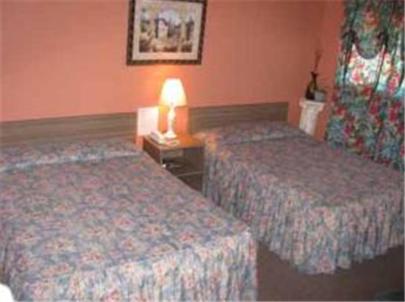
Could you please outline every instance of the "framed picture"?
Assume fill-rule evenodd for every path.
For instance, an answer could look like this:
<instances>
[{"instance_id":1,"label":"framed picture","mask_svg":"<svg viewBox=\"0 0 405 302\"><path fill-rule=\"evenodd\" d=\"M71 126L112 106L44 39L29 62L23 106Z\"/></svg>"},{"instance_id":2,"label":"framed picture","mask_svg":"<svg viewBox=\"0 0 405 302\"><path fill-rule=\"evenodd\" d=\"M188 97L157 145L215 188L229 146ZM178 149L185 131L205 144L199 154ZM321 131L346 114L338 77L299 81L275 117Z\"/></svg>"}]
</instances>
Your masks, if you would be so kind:
<instances>
[{"instance_id":1,"label":"framed picture","mask_svg":"<svg viewBox=\"0 0 405 302\"><path fill-rule=\"evenodd\" d=\"M201 64L206 10L207 3L206 0L130 0L127 58L127 65L152 64Z\"/></svg>"}]
</instances>

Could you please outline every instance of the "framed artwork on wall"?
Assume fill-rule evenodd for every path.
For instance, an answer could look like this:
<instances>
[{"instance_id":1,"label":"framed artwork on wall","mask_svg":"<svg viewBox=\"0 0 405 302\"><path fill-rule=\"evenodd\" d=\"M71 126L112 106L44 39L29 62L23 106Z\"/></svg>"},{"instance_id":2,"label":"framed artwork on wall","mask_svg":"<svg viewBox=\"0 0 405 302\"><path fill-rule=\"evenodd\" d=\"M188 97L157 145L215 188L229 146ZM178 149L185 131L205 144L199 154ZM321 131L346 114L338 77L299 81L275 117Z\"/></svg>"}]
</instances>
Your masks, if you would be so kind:
<instances>
[{"instance_id":1,"label":"framed artwork on wall","mask_svg":"<svg viewBox=\"0 0 405 302\"><path fill-rule=\"evenodd\" d=\"M130 0L127 56L127 65L133 65L156 64L201 64L207 0Z\"/></svg>"}]
</instances>

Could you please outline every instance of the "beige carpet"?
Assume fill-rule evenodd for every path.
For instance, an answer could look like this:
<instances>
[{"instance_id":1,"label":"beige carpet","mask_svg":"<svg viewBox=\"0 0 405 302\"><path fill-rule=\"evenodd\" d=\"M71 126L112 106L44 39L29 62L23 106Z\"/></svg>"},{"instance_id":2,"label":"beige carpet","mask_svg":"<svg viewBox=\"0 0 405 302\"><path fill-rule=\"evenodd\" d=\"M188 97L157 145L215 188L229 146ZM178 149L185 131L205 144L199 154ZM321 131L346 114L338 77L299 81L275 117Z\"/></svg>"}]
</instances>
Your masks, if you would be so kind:
<instances>
[{"instance_id":1,"label":"beige carpet","mask_svg":"<svg viewBox=\"0 0 405 302\"><path fill-rule=\"evenodd\" d=\"M364 301L374 300L377 293L404 288L404 247L392 249L384 256L380 256L374 259L354 264L350 270L338 270L334 275L309 275L301 274L286 262L282 261L279 257L272 253L260 245L258 257L258 274L259 286L258 299L264 301L275 301L316 300L320 301L333 300L366 300Z\"/></svg>"}]
</instances>

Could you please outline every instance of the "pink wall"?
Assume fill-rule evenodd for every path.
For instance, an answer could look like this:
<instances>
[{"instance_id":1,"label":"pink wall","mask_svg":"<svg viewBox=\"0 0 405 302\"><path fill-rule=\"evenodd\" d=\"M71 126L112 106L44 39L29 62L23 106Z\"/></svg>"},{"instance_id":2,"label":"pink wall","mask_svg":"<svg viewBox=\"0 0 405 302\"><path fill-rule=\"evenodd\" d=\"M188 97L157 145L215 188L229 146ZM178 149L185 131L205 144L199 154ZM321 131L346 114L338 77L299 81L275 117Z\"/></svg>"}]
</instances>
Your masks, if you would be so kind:
<instances>
[{"instance_id":1,"label":"pink wall","mask_svg":"<svg viewBox=\"0 0 405 302\"><path fill-rule=\"evenodd\" d=\"M3 35L1 80L3 85L3 91L1 95L0 120L4 121L51 117L131 111L138 107L156 105L161 85L165 77L176 76L182 78L188 97L189 106L198 106L273 101L290 101L290 121L298 122L298 99L303 95L313 63L314 51L319 42L321 25L327 25L327 20L322 18L325 5L323 1L209 0L208 5L203 61L202 66L142 66L129 67L125 65L126 49L128 4L126 0L72 0L66 1L36 0L24 1L2 0L3 19L1 29Z\"/></svg>"},{"instance_id":2,"label":"pink wall","mask_svg":"<svg viewBox=\"0 0 405 302\"><path fill-rule=\"evenodd\" d=\"M323 139L327 123L331 109L331 100L335 79L336 65L339 51L340 31L343 20L344 11L343 0L336 1L327 1L325 4L322 23L321 40L321 48L323 52L323 56L319 68L320 84L326 87L328 98L325 108L319 117L318 123L315 135L318 139Z\"/></svg>"},{"instance_id":3,"label":"pink wall","mask_svg":"<svg viewBox=\"0 0 405 302\"><path fill-rule=\"evenodd\" d=\"M1 120L2 114L3 94L3 49L3 5L1 4L1 0L0 1L0 122Z\"/></svg>"}]
</instances>

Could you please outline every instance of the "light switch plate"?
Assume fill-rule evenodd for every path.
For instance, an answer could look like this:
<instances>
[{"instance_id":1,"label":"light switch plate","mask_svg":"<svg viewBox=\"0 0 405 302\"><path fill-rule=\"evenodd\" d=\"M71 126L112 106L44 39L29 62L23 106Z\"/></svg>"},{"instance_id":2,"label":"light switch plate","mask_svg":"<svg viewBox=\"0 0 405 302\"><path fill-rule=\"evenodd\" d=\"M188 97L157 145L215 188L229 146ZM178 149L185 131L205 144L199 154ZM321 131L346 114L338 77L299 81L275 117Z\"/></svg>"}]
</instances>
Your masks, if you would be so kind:
<instances>
[{"instance_id":1,"label":"light switch plate","mask_svg":"<svg viewBox=\"0 0 405 302\"><path fill-rule=\"evenodd\" d=\"M137 111L137 134L138 136L142 136L147 135L154 131L158 130L159 110L159 106L154 106L156 107L148 107L138 108Z\"/></svg>"}]
</instances>

